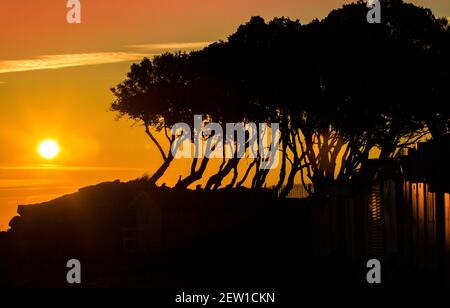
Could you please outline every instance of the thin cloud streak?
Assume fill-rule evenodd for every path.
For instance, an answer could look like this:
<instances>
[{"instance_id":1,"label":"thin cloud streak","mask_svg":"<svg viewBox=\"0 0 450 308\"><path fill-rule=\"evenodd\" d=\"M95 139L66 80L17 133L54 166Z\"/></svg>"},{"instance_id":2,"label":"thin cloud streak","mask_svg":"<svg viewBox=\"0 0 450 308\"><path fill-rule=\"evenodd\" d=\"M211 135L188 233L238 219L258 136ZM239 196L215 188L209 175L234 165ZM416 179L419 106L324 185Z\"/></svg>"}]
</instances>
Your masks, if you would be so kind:
<instances>
[{"instance_id":1,"label":"thin cloud streak","mask_svg":"<svg viewBox=\"0 0 450 308\"><path fill-rule=\"evenodd\" d=\"M39 70L58 69L70 67L85 66L91 65L106 64L138 60L147 55L135 53L121 52L101 52L97 53L66 54L56 55L46 55L37 57L33 59L0 61L0 74L5 73L32 71Z\"/></svg>"},{"instance_id":2,"label":"thin cloud streak","mask_svg":"<svg viewBox=\"0 0 450 308\"><path fill-rule=\"evenodd\" d=\"M130 45L126 48L137 49L144 51L159 51L151 53L119 52L107 52L87 53L73 54L45 55L36 57L31 59L15 60L6 60L0 61L0 74L31 71L40 70L59 69L71 67L95 65L116 63L120 62L135 61L145 57L151 57L161 53L161 52L178 50L187 51L201 49L213 43L208 41L206 42L194 42L172 43L158 43L152 44ZM0 81L0 84L5 83Z\"/></svg>"},{"instance_id":3,"label":"thin cloud streak","mask_svg":"<svg viewBox=\"0 0 450 308\"><path fill-rule=\"evenodd\" d=\"M147 44L131 45L127 46L127 47L135 49L150 50L192 50L201 49L213 43L215 43L211 41L208 41L204 42L196 42L174 43L165 43Z\"/></svg>"}]
</instances>

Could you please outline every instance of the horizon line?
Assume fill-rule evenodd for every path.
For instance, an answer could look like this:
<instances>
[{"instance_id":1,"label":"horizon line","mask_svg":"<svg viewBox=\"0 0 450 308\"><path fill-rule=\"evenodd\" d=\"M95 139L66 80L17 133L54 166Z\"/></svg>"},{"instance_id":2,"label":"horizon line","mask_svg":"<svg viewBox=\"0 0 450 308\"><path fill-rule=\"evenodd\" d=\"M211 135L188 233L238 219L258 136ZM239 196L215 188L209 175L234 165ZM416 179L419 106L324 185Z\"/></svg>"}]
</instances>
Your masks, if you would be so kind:
<instances>
[{"instance_id":1,"label":"horizon line","mask_svg":"<svg viewBox=\"0 0 450 308\"><path fill-rule=\"evenodd\" d=\"M84 171L133 171L148 170L150 167L102 167L80 166L69 166L53 164L41 164L37 165L18 166L10 165L0 165L0 171L29 170L50 170L73 171L79 171L77 170Z\"/></svg>"}]
</instances>

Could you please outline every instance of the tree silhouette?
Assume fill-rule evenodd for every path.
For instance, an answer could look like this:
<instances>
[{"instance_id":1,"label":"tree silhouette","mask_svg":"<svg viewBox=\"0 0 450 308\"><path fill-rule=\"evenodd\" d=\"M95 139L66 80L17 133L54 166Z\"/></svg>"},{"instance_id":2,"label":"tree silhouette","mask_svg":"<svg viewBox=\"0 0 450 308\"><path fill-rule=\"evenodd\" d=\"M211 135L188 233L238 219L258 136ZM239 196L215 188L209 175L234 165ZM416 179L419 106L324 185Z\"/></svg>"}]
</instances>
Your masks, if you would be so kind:
<instances>
[{"instance_id":1,"label":"tree silhouette","mask_svg":"<svg viewBox=\"0 0 450 308\"><path fill-rule=\"evenodd\" d=\"M167 54L133 65L126 80L112 90L116 98L111 109L144 125L146 132L159 149L164 162L152 178L153 183L164 174L173 159L170 148L177 137L168 133L176 122L192 123L194 114L202 114L204 121L203 126L216 121L227 134L225 123L279 123L281 136L281 162L276 189L281 189L281 197L286 197L298 178L309 193L324 194L330 185L350 183L365 169L370 156L378 147L379 159L398 158L401 150L414 144L431 133L432 139L443 140L450 134L449 108L445 101L449 95L449 72L450 30L447 20L435 18L431 11L397 0L384 0L382 4L384 21L380 24L370 24L366 22L367 6L362 0L333 11L322 21L315 20L306 25L281 17L266 23L261 17L253 17L226 40L215 43L201 50L185 54L181 53ZM212 148L234 149L233 157L223 158L218 170L206 181L205 189L211 189L240 187L249 179L253 188L264 187L269 172L261 167L264 160L259 154L244 168L241 158L236 156L236 137L233 144L214 142ZM203 178L210 158L192 159L190 175L178 182L177 188L186 188ZM170 151L165 151L151 129L165 132ZM247 131L245 138L246 151L253 140ZM202 135L203 142L211 141L213 135Z\"/></svg>"},{"instance_id":2,"label":"tree silhouette","mask_svg":"<svg viewBox=\"0 0 450 308\"><path fill-rule=\"evenodd\" d=\"M163 160L162 164L152 176L149 181L154 184L165 172L174 158L171 151L171 147L175 139L170 130L175 123L184 122L191 123L190 112L189 107L176 104L184 95L183 91L185 81L183 71L186 55L181 53L172 54L168 53L155 57L152 61L146 58L139 64L133 64L125 80L116 87L111 89L115 97L115 101L112 103L111 110L117 112L120 118L126 116L144 127L146 133L158 149ZM163 132L169 146L165 151L163 145L154 134L152 130L159 132Z\"/></svg>"}]
</instances>

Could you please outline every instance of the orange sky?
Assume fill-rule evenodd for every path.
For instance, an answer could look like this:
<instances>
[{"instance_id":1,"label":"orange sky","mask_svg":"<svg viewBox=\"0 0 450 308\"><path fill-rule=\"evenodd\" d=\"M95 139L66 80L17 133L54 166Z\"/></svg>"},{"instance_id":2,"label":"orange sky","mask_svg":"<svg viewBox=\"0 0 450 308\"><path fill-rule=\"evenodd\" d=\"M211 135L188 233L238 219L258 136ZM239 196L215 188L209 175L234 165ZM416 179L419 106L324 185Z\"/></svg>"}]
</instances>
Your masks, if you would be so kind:
<instances>
[{"instance_id":1,"label":"orange sky","mask_svg":"<svg viewBox=\"0 0 450 308\"><path fill-rule=\"evenodd\" d=\"M82 25L70 25L66 23L66 0L0 0L0 230L5 229L18 204L43 201L61 194L74 191L81 186L118 178L125 180L153 171L160 163L160 157L153 145L149 143L141 129L131 127L131 123L124 121L116 122L112 113L107 111L112 100L109 89L123 79L131 63L145 55L149 56L176 48L199 48L208 42L226 38L253 15L260 15L267 19L279 16L286 16L306 23L315 17L322 18L332 9L353 1L335 0L118 0L82 0ZM42 168L43 160L36 153L37 143L47 138L53 138L59 141L62 154L52 163L61 167L55 168ZM425 0L412 2L431 8L437 16L450 16L450 0ZM178 179L179 172L172 172L166 180L170 183Z\"/></svg>"},{"instance_id":2,"label":"orange sky","mask_svg":"<svg viewBox=\"0 0 450 308\"><path fill-rule=\"evenodd\" d=\"M215 40L226 37L240 24L254 15L262 15L268 17L284 15L305 20L318 16L322 17L332 8L343 2L338 0L309 0L305 1L293 0L276 1L272 0L191 0L187 1L175 0L82 0L82 24L75 26L65 23L66 0L2 0L0 6L0 41L7 42L0 52L1 58L20 58L38 54L73 53L91 51L122 49L126 45L142 43L181 42Z\"/></svg>"}]
</instances>

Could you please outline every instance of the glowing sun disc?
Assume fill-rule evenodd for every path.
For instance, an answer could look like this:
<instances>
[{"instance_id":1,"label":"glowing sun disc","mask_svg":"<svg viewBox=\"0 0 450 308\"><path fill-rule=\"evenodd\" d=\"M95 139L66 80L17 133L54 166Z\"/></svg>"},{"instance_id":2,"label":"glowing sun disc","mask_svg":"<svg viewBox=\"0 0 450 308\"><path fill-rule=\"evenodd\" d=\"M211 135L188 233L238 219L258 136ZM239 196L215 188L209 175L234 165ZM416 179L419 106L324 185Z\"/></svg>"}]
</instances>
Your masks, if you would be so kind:
<instances>
[{"instance_id":1,"label":"glowing sun disc","mask_svg":"<svg viewBox=\"0 0 450 308\"><path fill-rule=\"evenodd\" d=\"M43 158L48 159L52 159L56 157L59 154L60 150L59 146L57 142L53 140L44 140L39 146L39 150L38 148L39 153Z\"/></svg>"}]
</instances>

